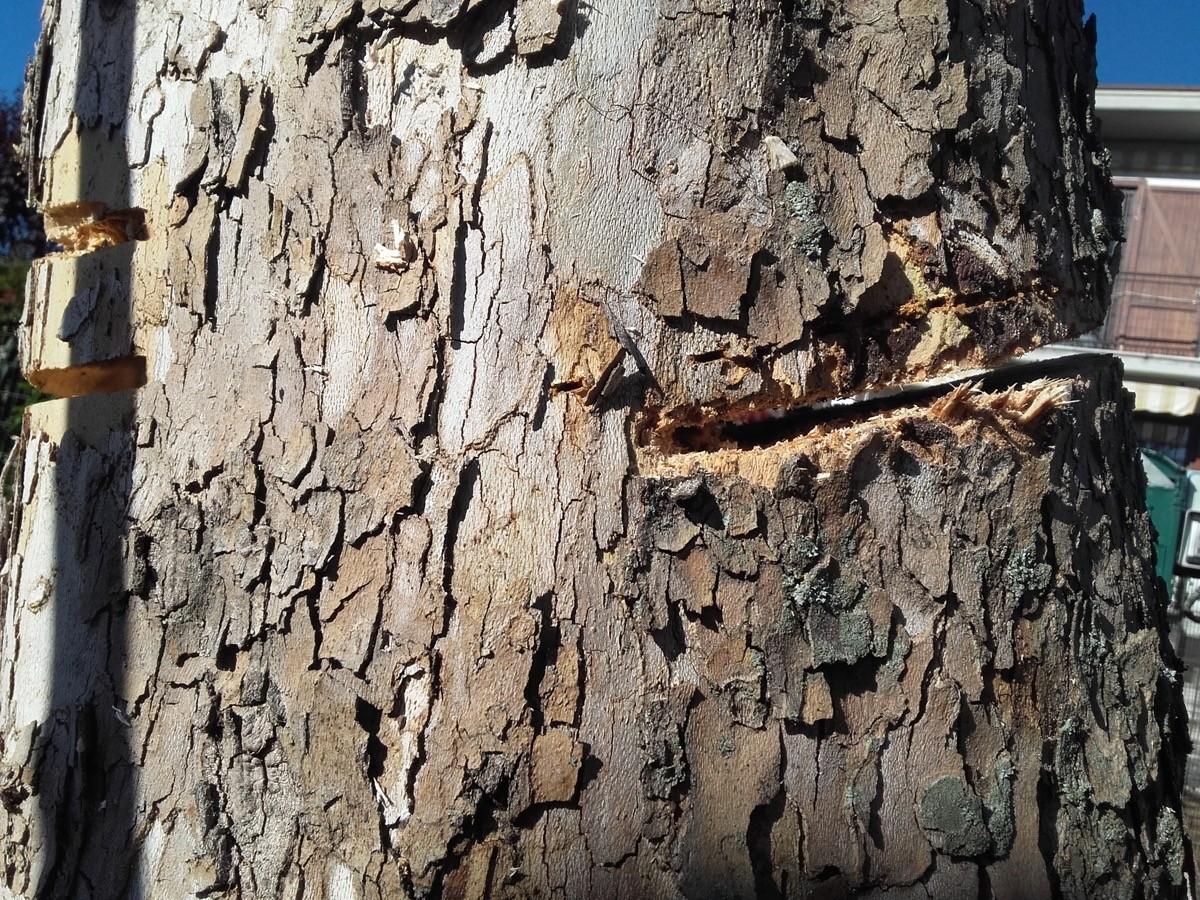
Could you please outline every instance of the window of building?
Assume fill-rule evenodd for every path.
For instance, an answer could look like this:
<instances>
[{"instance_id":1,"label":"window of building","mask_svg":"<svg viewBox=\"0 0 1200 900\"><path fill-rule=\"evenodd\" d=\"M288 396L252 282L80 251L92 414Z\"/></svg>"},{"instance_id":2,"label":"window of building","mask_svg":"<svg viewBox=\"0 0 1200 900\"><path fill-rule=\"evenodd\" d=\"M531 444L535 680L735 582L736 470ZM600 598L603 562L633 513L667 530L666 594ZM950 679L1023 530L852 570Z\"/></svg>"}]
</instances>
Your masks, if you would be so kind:
<instances>
[{"instance_id":1,"label":"window of building","mask_svg":"<svg viewBox=\"0 0 1200 900\"><path fill-rule=\"evenodd\" d=\"M1135 420L1138 442L1144 448L1153 450L1162 454L1180 465L1185 466L1196 457L1190 421L1171 417L1136 415Z\"/></svg>"}]
</instances>

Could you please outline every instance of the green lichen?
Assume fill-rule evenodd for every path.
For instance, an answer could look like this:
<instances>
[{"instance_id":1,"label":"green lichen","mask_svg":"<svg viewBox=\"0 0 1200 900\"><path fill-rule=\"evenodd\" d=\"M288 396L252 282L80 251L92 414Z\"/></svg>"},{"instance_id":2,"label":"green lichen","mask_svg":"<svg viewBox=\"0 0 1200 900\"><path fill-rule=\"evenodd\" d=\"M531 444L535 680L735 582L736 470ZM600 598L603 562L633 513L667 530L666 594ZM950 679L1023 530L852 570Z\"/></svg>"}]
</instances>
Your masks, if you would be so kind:
<instances>
[{"instance_id":1,"label":"green lichen","mask_svg":"<svg viewBox=\"0 0 1200 900\"><path fill-rule=\"evenodd\" d=\"M852 582L831 574L829 566L823 566L796 578L792 573L784 571L783 583L793 605L799 609L809 609L818 607L834 612L851 609L857 605L863 593L864 585L860 582Z\"/></svg>"},{"instance_id":2,"label":"green lichen","mask_svg":"<svg viewBox=\"0 0 1200 900\"><path fill-rule=\"evenodd\" d=\"M826 8L824 3L819 0L800 0L795 7L794 14L797 19L801 21L819 22L823 20Z\"/></svg>"},{"instance_id":3,"label":"green lichen","mask_svg":"<svg viewBox=\"0 0 1200 900\"><path fill-rule=\"evenodd\" d=\"M793 245L796 250L815 260L822 256L822 242L827 230L824 222L820 216L817 201L811 190L802 182L790 182L785 189L785 195L792 222Z\"/></svg>"},{"instance_id":4,"label":"green lichen","mask_svg":"<svg viewBox=\"0 0 1200 900\"><path fill-rule=\"evenodd\" d=\"M857 557L860 545L860 538L856 533L852 532L843 535L838 544L836 551L838 557L844 559L854 559Z\"/></svg>"},{"instance_id":5,"label":"green lichen","mask_svg":"<svg viewBox=\"0 0 1200 900\"><path fill-rule=\"evenodd\" d=\"M747 652L747 660L750 666L760 673L764 673L766 670L765 656L761 650L755 647L751 647Z\"/></svg>"},{"instance_id":6,"label":"green lichen","mask_svg":"<svg viewBox=\"0 0 1200 900\"><path fill-rule=\"evenodd\" d=\"M975 857L985 853L991 848L992 838L983 820L982 804L962 778L947 774L935 780L922 794L918 812L920 825L934 849L951 856Z\"/></svg>"},{"instance_id":7,"label":"green lichen","mask_svg":"<svg viewBox=\"0 0 1200 900\"><path fill-rule=\"evenodd\" d=\"M1173 884L1180 887L1183 883L1184 857L1184 840L1181 822L1174 810L1164 808L1159 811L1156 829L1156 850L1170 874Z\"/></svg>"},{"instance_id":8,"label":"green lichen","mask_svg":"<svg viewBox=\"0 0 1200 900\"><path fill-rule=\"evenodd\" d=\"M853 663L868 656L886 657L889 649L886 629L877 634L871 617L862 606L868 588L862 580L844 575L835 560L827 558L816 566L806 571L785 567L782 576L785 601L777 628L780 633L792 633L800 624L804 624L816 667L837 662Z\"/></svg>"},{"instance_id":9,"label":"green lichen","mask_svg":"<svg viewBox=\"0 0 1200 900\"><path fill-rule=\"evenodd\" d=\"M728 737L723 737L718 739L715 743L716 750L723 759L729 759L736 751L736 746L733 740Z\"/></svg>"},{"instance_id":10,"label":"green lichen","mask_svg":"<svg viewBox=\"0 0 1200 900\"><path fill-rule=\"evenodd\" d=\"M1082 742L1083 736L1083 724L1076 716L1068 716L1058 730L1058 740L1055 748L1054 769L1059 781L1061 797L1071 805L1082 806L1089 802L1094 790L1092 785L1085 775L1085 766Z\"/></svg>"},{"instance_id":11,"label":"green lichen","mask_svg":"<svg viewBox=\"0 0 1200 900\"><path fill-rule=\"evenodd\" d=\"M843 807L864 830L870 827L872 816L872 806L879 793L879 770L877 761L869 757L867 761L855 772L852 779L843 792Z\"/></svg>"},{"instance_id":12,"label":"green lichen","mask_svg":"<svg viewBox=\"0 0 1200 900\"><path fill-rule=\"evenodd\" d=\"M1015 836L1015 819L1013 801L1013 782L1016 770L1008 751L1003 751L997 759L993 767L994 784L986 799L987 825L992 838L994 854L1001 857L1006 856L1011 850Z\"/></svg>"},{"instance_id":13,"label":"green lichen","mask_svg":"<svg viewBox=\"0 0 1200 900\"><path fill-rule=\"evenodd\" d=\"M875 649L873 623L866 611L859 609L831 614L823 610L812 610L808 617L808 635L814 663L818 667L834 663L854 663L872 654Z\"/></svg>"},{"instance_id":14,"label":"green lichen","mask_svg":"<svg viewBox=\"0 0 1200 900\"><path fill-rule=\"evenodd\" d=\"M1005 570L1005 580L1014 596L1021 597L1045 592L1051 584L1052 570L1047 564L1038 561L1035 549L1031 547L1024 547L1013 553Z\"/></svg>"},{"instance_id":15,"label":"green lichen","mask_svg":"<svg viewBox=\"0 0 1200 900\"><path fill-rule=\"evenodd\" d=\"M795 634L799 628L799 620L795 608L789 603L784 602L778 620L774 628L775 633L782 634Z\"/></svg>"},{"instance_id":16,"label":"green lichen","mask_svg":"<svg viewBox=\"0 0 1200 900\"><path fill-rule=\"evenodd\" d=\"M859 793L853 783L846 786L843 792L842 805L844 810L851 813L856 813L860 806L860 800Z\"/></svg>"},{"instance_id":17,"label":"green lichen","mask_svg":"<svg viewBox=\"0 0 1200 900\"><path fill-rule=\"evenodd\" d=\"M880 684L899 682L907 665L907 660L912 647L912 640L903 624L897 623L894 636L887 651L887 659L881 668ZM882 636L886 639L889 635L885 632Z\"/></svg>"},{"instance_id":18,"label":"green lichen","mask_svg":"<svg viewBox=\"0 0 1200 900\"><path fill-rule=\"evenodd\" d=\"M1103 810L1099 822L1099 830L1102 840L1110 844L1123 844L1129 836L1129 829L1125 822L1112 810Z\"/></svg>"},{"instance_id":19,"label":"green lichen","mask_svg":"<svg viewBox=\"0 0 1200 900\"><path fill-rule=\"evenodd\" d=\"M817 542L804 535L800 535L791 540L790 549L796 557L810 561L817 559L821 554L821 548Z\"/></svg>"},{"instance_id":20,"label":"green lichen","mask_svg":"<svg viewBox=\"0 0 1200 900\"><path fill-rule=\"evenodd\" d=\"M850 661L859 659L867 655L872 649L874 633L873 624L868 614L863 610L850 610L838 618L841 626L841 644Z\"/></svg>"},{"instance_id":21,"label":"green lichen","mask_svg":"<svg viewBox=\"0 0 1200 900\"><path fill-rule=\"evenodd\" d=\"M1091 663L1091 667L1095 669L1095 663L1103 660L1112 654L1112 645L1110 639L1096 626L1090 630L1084 637L1082 642L1084 659Z\"/></svg>"}]
</instances>

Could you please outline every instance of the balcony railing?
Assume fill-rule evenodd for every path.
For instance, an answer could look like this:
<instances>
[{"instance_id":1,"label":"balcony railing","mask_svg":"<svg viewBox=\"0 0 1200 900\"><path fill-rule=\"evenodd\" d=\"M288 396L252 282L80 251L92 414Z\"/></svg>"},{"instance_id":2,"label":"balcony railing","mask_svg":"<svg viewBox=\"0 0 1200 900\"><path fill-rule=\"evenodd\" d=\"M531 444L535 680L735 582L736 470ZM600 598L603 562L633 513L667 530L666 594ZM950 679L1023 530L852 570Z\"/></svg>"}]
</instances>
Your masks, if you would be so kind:
<instances>
[{"instance_id":1,"label":"balcony railing","mask_svg":"<svg viewBox=\"0 0 1200 900\"><path fill-rule=\"evenodd\" d=\"M1200 356L1200 276L1183 276L1136 272L1120 273L1115 283L1110 310L1104 326L1078 340L1079 344L1115 350L1190 357Z\"/></svg>"}]
</instances>

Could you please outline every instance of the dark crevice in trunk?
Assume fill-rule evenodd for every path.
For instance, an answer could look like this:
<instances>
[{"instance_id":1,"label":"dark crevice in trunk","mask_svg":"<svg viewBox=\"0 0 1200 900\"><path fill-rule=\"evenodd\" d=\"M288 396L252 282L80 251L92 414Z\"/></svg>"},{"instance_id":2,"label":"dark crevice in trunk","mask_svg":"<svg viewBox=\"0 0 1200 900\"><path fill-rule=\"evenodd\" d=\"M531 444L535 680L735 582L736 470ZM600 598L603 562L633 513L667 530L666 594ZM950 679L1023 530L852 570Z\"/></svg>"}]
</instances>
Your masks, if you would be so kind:
<instances>
[{"instance_id":1,"label":"dark crevice in trunk","mask_svg":"<svg viewBox=\"0 0 1200 900\"><path fill-rule=\"evenodd\" d=\"M554 617L552 594L546 593L532 601L531 608L539 615L538 638L530 663L529 673L524 692L525 700L530 716L530 724L536 733L540 733L544 726L545 719L540 692L540 688L548 667L556 663L559 649L561 645L561 632Z\"/></svg>"},{"instance_id":2,"label":"dark crevice in trunk","mask_svg":"<svg viewBox=\"0 0 1200 900\"><path fill-rule=\"evenodd\" d=\"M459 349L464 325L467 290L466 279L466 241L471 229L465 220L456 227L449 301L449 331L452 349Z\"/></svg>"},{"instance_id":3,"label":"dark crevice in trunk","mask_svg":"<svg viewBox=\"0 0 1200 900\"><path fill-rule=\"evenodd\" d=\"M211 330L216 331L217 315L217 310L221 285L220 280L219 260L220 252L220 225L219 220L214 220L205 249L205 258L204 265L205 275L203 295L204 316L205 322Z\"/></svg>"},{"instance_id":4,"label":"dark crevice in trunk","mask_svg":"<svg viewBox=\"0 0 1200 900\"><path fill-rule=\"evenodd\" d=\"M752 811L746 834L747 848L754 877L756 900L782 900L786 896L775 881L772 848L772 828L784 816L786 792L780 787L768 803L761 804Z\"/></svg>"}]
</instances>

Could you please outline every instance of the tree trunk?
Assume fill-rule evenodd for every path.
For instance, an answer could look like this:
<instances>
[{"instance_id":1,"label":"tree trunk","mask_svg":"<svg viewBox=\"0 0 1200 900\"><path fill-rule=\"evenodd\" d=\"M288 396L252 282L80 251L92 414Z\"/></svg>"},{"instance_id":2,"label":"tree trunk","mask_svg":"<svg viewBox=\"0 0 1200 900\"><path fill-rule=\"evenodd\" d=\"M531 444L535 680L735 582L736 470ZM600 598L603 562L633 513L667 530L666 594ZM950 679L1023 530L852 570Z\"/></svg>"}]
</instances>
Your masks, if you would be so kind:
<instances>
[{"instance_id":1,"label":"tree trunk","mask_svg":"<svg viewBox=\"0 0 1200 900\"><path fill-rule=\"evenodd\" d=\"M1183 896L1190 855L1179 819L1183 722L1152 560L1127 404L1111 362L828 407L815 402L985 364L1101 321L1118 211L1091 123L1092 39L1077 2L730 0L603 5L550 0L221 2L48 0L26 130L33 192L62 251L38 262L30 279L23 344L29 379L66 399L35 406L26 423L2 642L5 865L12 892L33 897L442 897Z\"/></svg>"}]
</instances>

